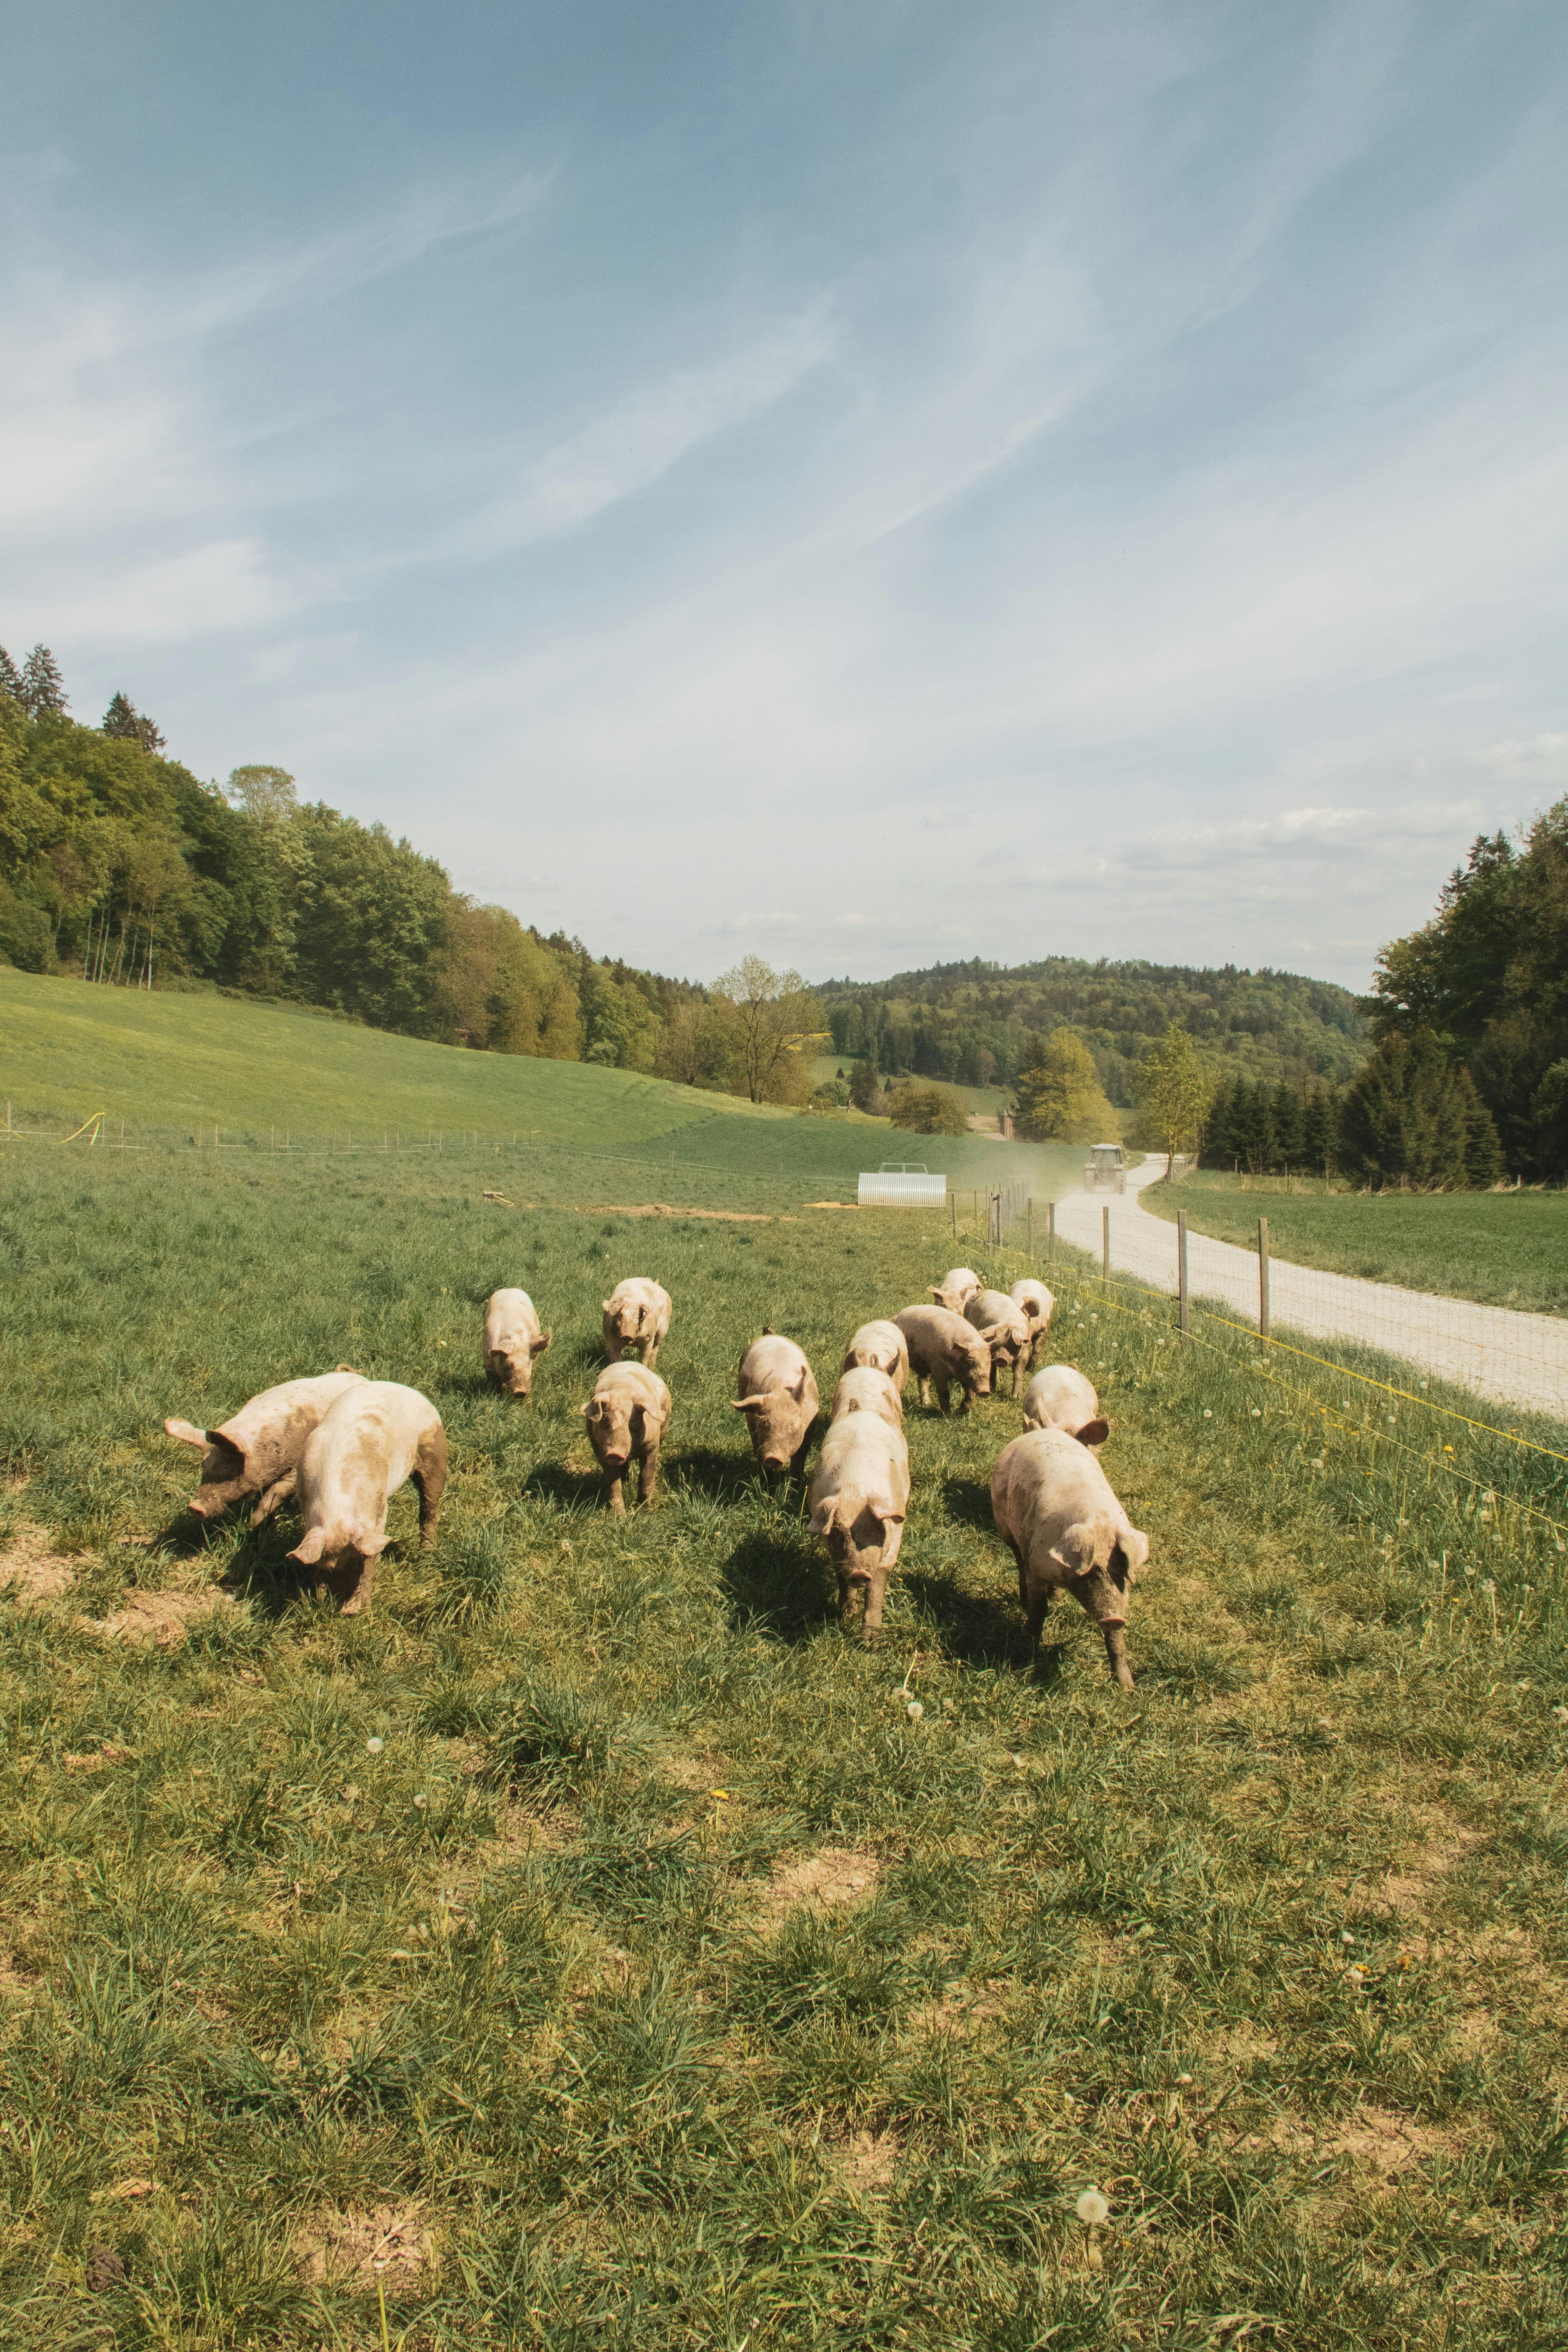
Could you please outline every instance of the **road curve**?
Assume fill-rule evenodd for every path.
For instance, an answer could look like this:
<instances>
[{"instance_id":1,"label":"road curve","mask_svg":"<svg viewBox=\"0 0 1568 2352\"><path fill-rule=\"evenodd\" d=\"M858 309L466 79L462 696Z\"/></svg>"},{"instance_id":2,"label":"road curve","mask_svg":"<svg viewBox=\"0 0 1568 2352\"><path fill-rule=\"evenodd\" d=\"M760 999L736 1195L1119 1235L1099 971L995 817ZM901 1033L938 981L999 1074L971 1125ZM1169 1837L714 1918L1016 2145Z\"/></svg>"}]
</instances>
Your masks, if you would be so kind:
<instances>
[{"instance_id":1,"label":"road curve","mask_svg":"<svg viewBox=\"0 0 1568 2352\"><path fill-rule=\"evenodd\" d=\"M1293 1265L1270 1257L1271 1323L1316 1338L1358 1340L1394 1354L1479 1396L1568 1419L1568 1319L1497 1307ZM1137 1194L1165 1173L1165 1158L1152 1155L1141 1168L1128 1171L1126 1196L1070 1192L1056 1204L1056 1229L1064 1239L1100 1256L1102 1244L1102 1211L1110 1208L1111 1267L1173 1294L1176 1287L1176 1226L1143 1209ZM1192 1297L1215 1299L1255 1326L1258 1316L1258 1264L1255 1252L1188 1232L1189 1287Z\"/></svg>"}]
</instances>

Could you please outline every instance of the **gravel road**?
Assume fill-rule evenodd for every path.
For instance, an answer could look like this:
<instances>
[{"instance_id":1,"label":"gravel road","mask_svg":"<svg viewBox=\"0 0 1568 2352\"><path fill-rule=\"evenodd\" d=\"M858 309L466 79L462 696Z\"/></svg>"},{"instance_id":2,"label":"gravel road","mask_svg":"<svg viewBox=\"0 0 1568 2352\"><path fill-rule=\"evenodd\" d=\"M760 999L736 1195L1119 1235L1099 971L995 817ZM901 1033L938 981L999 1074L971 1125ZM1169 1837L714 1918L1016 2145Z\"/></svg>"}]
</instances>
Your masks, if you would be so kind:
<instances>
[{"instance_id":1,"label":"gravel road","mask_svg":"<svg viewBox=\"0 0 1568 2352\"><path fill-rule=\"evenodd\" d=\"M1271 1325L1321 1339L1351 1339L1375 1346L1478 1395L1568 1419L1568 1319L1500 1308L1270 1260ZM1056 1229L1064 1239L1100 1255L1103 1211L1110 1207L1112 1267L1173 1294L1177 1286L1175 1224L1143 1210L1137 1194L1165 1173L1165 1159L1153 1156L1128 1174L1125 1197L1073 1192L1057 1202ZM1258 1265L1255 1252L1189 1233L1189 1286L1192 1297L1219 1300L1254 1325L1258 1316Z\"/></svg>"}]
</instances>

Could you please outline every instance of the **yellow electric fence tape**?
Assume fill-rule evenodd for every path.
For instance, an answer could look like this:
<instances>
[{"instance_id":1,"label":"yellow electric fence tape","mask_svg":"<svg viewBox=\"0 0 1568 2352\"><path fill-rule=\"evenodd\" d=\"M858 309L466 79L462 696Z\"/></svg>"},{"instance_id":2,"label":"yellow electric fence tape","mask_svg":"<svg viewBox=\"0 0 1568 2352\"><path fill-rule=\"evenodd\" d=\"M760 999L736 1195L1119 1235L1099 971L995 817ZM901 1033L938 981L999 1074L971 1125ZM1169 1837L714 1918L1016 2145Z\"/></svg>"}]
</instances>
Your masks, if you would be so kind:
<instances>
[{"instance_id":1,"label":"yellow electric fence tape","mask_svg":"<svg viewBox=\"0 0 1568 2352\"><path fill-rule=\"evenodd\" d=\"M1436 1468L1500 1508L1520 1513L1548 1528L1562 1544L1568 1536L1568 1527L1534 1506L1510 1496L1500 1496L1484 1481L1438 1454L1424 1452L1370 1424L1363 1427L1342 1421L1308 1389L1285 1380L1190 1329L1186 1339L1295 1398L1331 1426L1347 1434L1394 1448L1429 1472ZM1278 1339L1232 1318L1195 1306L1191 1314L1237 1334L1259 1349L1271 1349L1318 1366L1341 1380L1361 1384L1553 1462L1568 1465L1568 1455L1513 1431L1480 1421L1440 1402L1395 1386L1353 1368ZM1175 1301L1165 1292L1105 1276L1092 1263L1082 1267L1060 1264L1052 1269L1055 1279L1070 1283L1113 1311L1145 1323L1155 1307L1173 1313ZM989 1255L1028 1264L1023 1253L1005 1247ZM1121 1289L1141 1302L1134 1307L1107 1295Z\"/></svg>"}]
</instances>

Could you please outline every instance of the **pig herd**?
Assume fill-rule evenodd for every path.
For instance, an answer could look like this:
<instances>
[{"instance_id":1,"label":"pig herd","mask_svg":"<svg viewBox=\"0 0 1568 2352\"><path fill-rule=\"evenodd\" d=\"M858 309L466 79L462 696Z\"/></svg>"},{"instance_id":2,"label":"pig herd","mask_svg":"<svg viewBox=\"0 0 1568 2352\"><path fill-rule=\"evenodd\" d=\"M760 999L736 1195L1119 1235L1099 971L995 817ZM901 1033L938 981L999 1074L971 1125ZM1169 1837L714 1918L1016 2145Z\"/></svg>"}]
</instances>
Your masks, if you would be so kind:
<instances>
[{"instance_id":1,"label":"pig herd","mask_svg":"<svg viewBox=\"0 0 1568 2352\"><path fill-rule=\"evenodd\" d=\"M887 1581L898 1558L911 1489L902 1399L911 1373L922 1405L965 1412L1010 1370L1012 1398L1022 1396L1023 1433L1003 1447L991 1475L995 1527L1014 1555L1032 1654L1053 1592L1069 1591L1100 1628L1118 1684L1133 1686L1124 1638L1131 1588L1148 1558L1147 1537L1131 1527L1098 1459L1110 1430L1090 1381L1070 1365L1033 1366L1043 1350L1055 1303L1044 1284L1025 1278L1002 1294L960 1266L930 1289L932 1301L860 1326L847 1342L807 1492L810 1532L824 1540L837 1577L841 1618L878 1640ZM341 1366L322 1376L293 1380L262 1392L217 1429L170 1418L166 1433L202 1451L202 1481L188 1507L204 1520L247 1501L256 1527L294 1496L305 1532L289 1557L331 1585L347 1614L368 1609L391 1496L411 1478L420 1496L421 1549L432 1546L447 1466L445 1431L434 1406L417 1391ZM658 1282L636 1276L619 1283L601 1306L606 1364L582 1411L613 1512L625 1512L624 1482L636 1465L638 1501L651 1503L673 1400L656 1363L671 1322L672 1299ZM820 1421L818 1386L802 1349L768 1328L742 1355L732 1408L744 1416L754 1459L763 1475L801 1477ZM485 1306L481 1353L487 1378L506 1394L525 1399L552 1338L524 1290L497 1290Z\"/></svg>"}]
</instances>

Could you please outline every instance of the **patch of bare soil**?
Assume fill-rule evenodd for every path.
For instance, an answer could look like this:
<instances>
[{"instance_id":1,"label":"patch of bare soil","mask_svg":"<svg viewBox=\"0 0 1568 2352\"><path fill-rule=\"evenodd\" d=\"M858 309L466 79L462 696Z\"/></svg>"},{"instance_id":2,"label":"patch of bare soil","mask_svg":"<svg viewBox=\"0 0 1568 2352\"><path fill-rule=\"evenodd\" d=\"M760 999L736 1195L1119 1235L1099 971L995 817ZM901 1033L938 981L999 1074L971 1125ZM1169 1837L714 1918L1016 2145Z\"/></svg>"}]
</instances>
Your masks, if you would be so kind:
<instances>
[{"instance_id":1,"label":"patch of bare soil","mask_svg":"<svg viewBox=\"0 0 1568 2352\"><path fill-rule=\"evenodd\" d=\"M866 2129L852 2136L846 2143L834 2147L833 2153L850 2189L858 2196L885 2194L892 2182L902 2145L890 2131L876 2135Z\"/></svg>"},{"instance_id":2,"label":"patch of bare soil","mask_svg":"<svg viewBox=\"0 0 1568 2352\"><path fill-rule=\"evenodd\" d=\"M588 1204L579 1207L578 1213L618 1214L635 1218L647 1217L666 1217L721 1222L773 1222L772 1217L762 1213L722 1212L703 1208L673 1206L660 1202L637 1205L615 1204Z\"/></svg>"},{"instance_id":3,"label":"patch of bare soil","mask_svg":"<svg viewBox=\"0 0 1568 2352\"><path fill-rule=\"evenodd\" d=\"M1334 2126L1316 2130L1305 2120L1294 2121L1282 2117L1265 2133L1247 2136L1237 2144L1242 2148L1269 2146L1280 2152L1321 2165L1338 2158L1349 2158L1353 2169L1351 2185L1363 2189L1386 2183L1436 2157L1455 2157L1462 2151L1463 2140L1457 2133L1365 2104Z\"/></svg>"},{"instance_id":4,"label":"patch of bare soil","mask_svg":"<svg viewBox=\"0 0 1568 2352\"><path fill-rule=\"evenodd\" d=\"M408 2204L382 2206L364 2213L331 2213L320 2216L294 2237L294 2249L307 2284L322 2284L331 2280L353 2279L366 2284L411 2284L434 2261L434 2243L418 2206Z\"/></svg>"},{"instance_id":5,"label":"patch of bare soil","mask_svg":"<svg viewBox=\"0 0 1568 2352\"><path fill-rule=\"evenodd\" d=\"M789 1911L803 1905L831 1909L862 1901L874 1891L881 1874L881 1863L876 1855L855 1849L827 1849L796 1863L778 1865L771 1880L758 1884L754 1890L759 1931L764 1934L774 1932Z\"/></svg>"},{"instance_id":6,"label":"patch of bare soil","mask_svg":"<svg viewBox=\"0 0 1568 2352\"><path fill-rule=\"evenodd\" d=\"M817 1201L804 1203L805 1208L821 1210L835 1210L858 1207L858 1203L835 1201Z\"/></svg>"},{"instance_id":7,"label":"patch of bare soil","mask_svg":"<svg viewBox=\"0 0 1568 2352\"><path fill-rule=\"evenodd\" d=\"M237 1606L235 1597L217 1585L195 1592L182 1591L132 1592L124 1606L100 1620L80 1619L80 1626L103 1637L149 1643L159 1647L170 1647L184 1640L190 1622L195 1618Z\"/></svg>"},{"instance_id":8,"label":"patch of bare soil","mask_svg":"<svg viewBox=\"0 0 1568 2352\"><path fill-rule=\"evenodd\" d=\"M15 1530L8 1543L0 1551L0 1595L12 1600L20 1607L36 1606L58 1598L69 1584L73 1571L69 1561L51 1553L47 1534L35 1527L23 1527Z\"/></svg>"},{"instance_id":9,"label":"patch of bare soil","mask_svg":"<svg viewBox=\"0 0 1568 2352\"><path fill-rule=\"evenodd\" d=\"M1480 1842L1480 1833L1461 1824L1439 1808L1427 1808L1424 1823L1429 1832L1426 1842L1404 1868L1388 1874L1378 1888L1365 1891L1362 1907L1384 1917L1405 1917L1425 1911L1436 1883L1454 1869L1469 1849Z\"/></svg>"}]
</instances>

